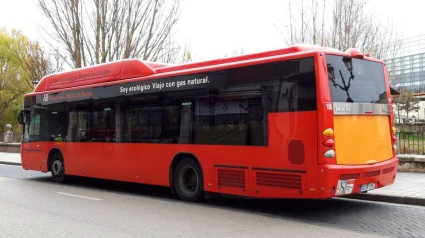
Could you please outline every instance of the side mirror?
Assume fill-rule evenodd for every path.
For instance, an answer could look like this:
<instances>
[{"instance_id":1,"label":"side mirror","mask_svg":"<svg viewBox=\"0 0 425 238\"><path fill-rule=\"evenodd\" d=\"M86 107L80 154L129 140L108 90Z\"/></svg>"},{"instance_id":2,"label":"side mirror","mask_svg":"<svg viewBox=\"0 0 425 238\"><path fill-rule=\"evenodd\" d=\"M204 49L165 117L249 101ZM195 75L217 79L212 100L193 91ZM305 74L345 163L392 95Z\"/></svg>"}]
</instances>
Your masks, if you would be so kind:
<instances>
[{"instance_id":1,"label":"side mirror","mask_svg":"<svg viewBox=\"0 0 425 238\"><path fill-rule=\"evenodd\" d=\"M31 115L29 111L25 111L24 116L25 114L25 122L28 124L30 124L31 120Z\"/></svg>"},{"instance_id":2,"label":"side mirror","mask_svg":"<svg viewBox=\"0 0 425 238\"><path fill-rule=\"evenodd\" d=\"M24 119L24 110L21 110L17 117L17 120L20 125L24 125L25 124Z\"/></svg>"},{"instance_id":3,"label":"side mirror","mask_svg":"<svg viewBox=\"0 0 425 238\"><path fill-rule=\"evenodd\" d=\"M17 119L19 124L24 125L25 123L29 124L31 120L31 115L29 111L25 110L21 110L19 114L18 115Z\"/></svg>"}]
</instances>

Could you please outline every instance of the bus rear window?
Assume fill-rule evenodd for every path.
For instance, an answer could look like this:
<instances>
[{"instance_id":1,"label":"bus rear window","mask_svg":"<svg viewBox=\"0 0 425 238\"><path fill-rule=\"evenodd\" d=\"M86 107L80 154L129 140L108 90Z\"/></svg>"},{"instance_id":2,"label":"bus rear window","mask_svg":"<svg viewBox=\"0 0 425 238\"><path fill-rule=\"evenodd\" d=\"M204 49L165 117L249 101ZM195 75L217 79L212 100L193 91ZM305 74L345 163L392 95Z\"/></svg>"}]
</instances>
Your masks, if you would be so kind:
<instances>
[{"instance_id":1,"label":"bus rear window","mask_svg":"<svg viewBox=\"0 0 425 238\"><path fill-rule=\"evenodd\" d=\"M387 104L387 97L385 80L383 67L381 63L364 60L348 58L340 56L330 55L326 56L329 84L331 96L333 102L364 103L370 103Z\"/></svg>"}]
</instances>

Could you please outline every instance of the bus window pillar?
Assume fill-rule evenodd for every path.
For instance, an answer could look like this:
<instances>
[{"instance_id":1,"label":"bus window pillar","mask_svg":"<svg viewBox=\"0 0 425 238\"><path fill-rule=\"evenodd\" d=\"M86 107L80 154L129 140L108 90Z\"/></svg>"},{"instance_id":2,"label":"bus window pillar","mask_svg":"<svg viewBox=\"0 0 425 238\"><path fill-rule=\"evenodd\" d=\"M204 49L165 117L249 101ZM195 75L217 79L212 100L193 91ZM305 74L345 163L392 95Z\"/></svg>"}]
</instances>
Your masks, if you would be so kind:
<instances>
[{"instance_id":1,"label":"bus window pillar","mask_svg":"<svg viewBox=\"0 0 425 238\"><path fill-rule=\"evenodd\" d=\"M121 103L117 103L115 114L115 137L114 135L115 142L121 142L121 120Z\"/></svg>"},{"instance_id":2,"label":"bus window pillar","mask_svg":"<svg viewBox=\"0 0 425 238\"><path fill-rule=\"evenodd\" d=\"M181 112L181 116L180 133L178 143L183 144L192 143L192 139L191 135L192 133L192 129L193 129L191 125L193 121L193 115L192 110L193 112L193 107L192 102L187 102L182 105Z\"/></svg>"},{"instance_id":3,"label":"bus window pillar","mask_svg":"<svg viewBox=\"0 0 425 238\"><path fill-rule=\"evenodd\" d=\"M274 95L272 95L273 93L273 86L263 86L261 89L262 100L263 106L263 118L262 123L263 121L263 131L264 145L268 145L268 114L272 106L272 102L277 100L273 100Z\"/></svg>"}]
</instances>

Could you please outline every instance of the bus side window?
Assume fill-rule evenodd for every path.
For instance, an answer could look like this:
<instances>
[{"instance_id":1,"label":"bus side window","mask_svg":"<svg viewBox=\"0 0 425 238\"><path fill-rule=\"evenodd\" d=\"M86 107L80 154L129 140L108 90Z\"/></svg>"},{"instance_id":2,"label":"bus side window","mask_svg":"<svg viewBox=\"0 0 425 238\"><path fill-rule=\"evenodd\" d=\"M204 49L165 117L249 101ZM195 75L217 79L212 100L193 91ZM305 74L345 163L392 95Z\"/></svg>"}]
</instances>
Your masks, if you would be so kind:
<instances>
[{"instance_id":1,"label":"bus side window","mask_svg":"<svg viewBox=\"0 0 425 238\"><path fill-rule=\"evenodd\" d=\"M66 141L81 142L87 142L91 139L90 134L89 125L92 113L90 111L91 104L89 100L85 101L75 102L70 103L69 109L68 124L68 131L66 137Z\"/></svg>"},{"instance_id":2,"label":"bus side window","mask_svg":"<svg viewBox=\"0 0 425 238\"><path fill-rule=\"evenodd\" d=\"M45 126L44 132L44 136L45 140L55 140L51 138L57 138L60 133L60 138L66 138L67 132L67 127L66 127L68 119L68 113L65 109L65 103L57 103L59 104L48 105L46 108L46 113L43 122Z\"/></svg>"},{"instance_id":3,"label":"bus side window","mask_svg":"<svg viewBox=\"0 0 425 238\"><path fill-rule=\"evenodd\" d=\"M148 143L163 143L164 123L164 93L152 93L154 94L136 95L127 97L126 102L127 107L124 115L126 124L121 127L125 129L124 140L129 142Z\"/></svg>"},{"instance_id":4,"label":"bus side window","mask_svg":"<svg viewBox=\"0 0 425 238\"><path fill-rule=\"evenodd\" d=\"M115 142L115 102L111 100L109 101L99 102L95 103L93 115L92 141L97 142Z\"/></svg>"},{"instance_id":5,"label":"bus side window","mask_svg":"<svg viewBox=\"0 0 425 238\"><path fill-rule=\"evenodd\" d=\"M289 102L290 111L309 110L315 110L316 108L316 95L315 88L314 84L295 84L290 87L290 91Z\"/></svg>"},{"instance_id":6,"label":"bus side window","mask_svg":"<svg viewBox=\"0 0 425 238\"><path fill-rule=\"evenodd\" d=\"M25 142L29 142L38 141L40 140L40 114L37 110L32 110L32 114L27 113L25 117L25 132L24 134Z\"/></svg>"}]
</instances>

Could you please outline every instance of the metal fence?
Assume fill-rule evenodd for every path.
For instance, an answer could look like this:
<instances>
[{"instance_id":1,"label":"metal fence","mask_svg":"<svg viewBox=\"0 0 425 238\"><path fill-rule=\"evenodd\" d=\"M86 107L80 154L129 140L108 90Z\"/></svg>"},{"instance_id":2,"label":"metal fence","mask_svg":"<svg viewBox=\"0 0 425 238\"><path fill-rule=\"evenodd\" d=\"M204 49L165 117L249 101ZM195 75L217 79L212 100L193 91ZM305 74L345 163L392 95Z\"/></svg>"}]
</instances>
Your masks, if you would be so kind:
<instances>
[{"instance_id":1,"label":"metal fence","mask_svg":"<svg viewBox=\"0 0 425 238\"><path fill-rule=\"evenodd\" d=\"M400 154L410 154L425 155L425 132L398 132L397 135L397 148L398 146L397 153Z\"/></svg>"}]
</instances>

